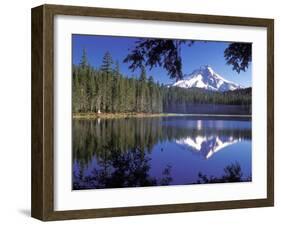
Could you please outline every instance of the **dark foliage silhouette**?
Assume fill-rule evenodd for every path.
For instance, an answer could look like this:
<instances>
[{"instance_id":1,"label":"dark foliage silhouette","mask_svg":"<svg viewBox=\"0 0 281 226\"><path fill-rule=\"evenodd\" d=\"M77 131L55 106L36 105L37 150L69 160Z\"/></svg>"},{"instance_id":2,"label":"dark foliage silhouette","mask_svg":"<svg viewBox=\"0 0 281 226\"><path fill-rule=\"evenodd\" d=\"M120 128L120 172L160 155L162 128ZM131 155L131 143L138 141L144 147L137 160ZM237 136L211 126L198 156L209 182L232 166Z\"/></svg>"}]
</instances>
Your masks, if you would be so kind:
<instances>
[{"instance_id":1,"label":"dark foliage silhouette","mask_svg":"<svg viewBox=\"0 0 281 226\"><path fill-rule=\"evenodd\" d=\"M198 175L199 179L199 180L196 182L200 184L213 183L217 183L236 182L240 182L251 181L251 177L243 178L243 175L240 164L237 162L231 164L226 166L224 169L224 174L220 177L216 177L204 175L200 171Z\"/></svg>"},{"instance_id":2,"label":"dark foliage silhouette","mask_svg":"<svg viewBox=\"0 0 281 226\"><path fill-rule=\"evenodd\" d=\"M171 78L175 78L179 79L183 77L182 70L181 47L182 43L183 44L187 42L187 41L183 40L146 39L140 39L135 43L136 45L132 51L124 60L124 62L132 64L128 67L134 71L137 68L141 68L143 65L151 67L150 68L158 66L163 67L167 71ZM194 41L188 42L189 44Z\"/></svg>"},{"instance_id":3,"label":"dark foliage silhouette","mask_svg":"<svg viewBox=\"0 0 281 226\"><path fill-rule=\"evenodd\" d=\"M190 46L197 42L192 40L178 40L156 39L139 39L135 44L135 46L123 61L130 64L129 68L133 70L133 71L137 68L141 68L142 65L153 67L159 66L164 68L170 76L170 77L178 80L183 77L182 67L181 46L184 44L188 44ZM251 43L232 43L224 50L224 56L228 64L233 66L233 70L237 71L238 73L242 70L245 71L252 59L251 58L252 53L251 48L252 47Z\"/></svg>"},{"instance_id":4,"label":"dark foliage silhouette","mask_svg":"<svg viewBox=\"0 0 281 226\"><path fill-rule=\"evenodd\" d=\"M150 159L146 154L146 153L139 148L134 148L125 152L121 152L121 150L117 149L110 149L110 152L105 151L103 157L98 159L99 164L99 168L95 168L89 176L74 175L73 189L75 190L79 189L106 188L136 187L152 186L159 185L168 185L173 180L170 176L171 170L171 166L167 166L163 171L163 178L158 179L150 176L149 174L150 166Z\"/></svg>"},{"instance_id":5,"label":"dark foliage silhouette","mask_svg":"<svg viewBox=\"0 0 281 226\"><path fill-rule=\"evenodd\" d=\"M248 43L232 43L226 48L224 52L224 56L226 60L228 65L232 65L232 69L240 73L241 70L245 72L249 65L249 64L252 60L252 45Z\"/></svg>"}]
</instances>

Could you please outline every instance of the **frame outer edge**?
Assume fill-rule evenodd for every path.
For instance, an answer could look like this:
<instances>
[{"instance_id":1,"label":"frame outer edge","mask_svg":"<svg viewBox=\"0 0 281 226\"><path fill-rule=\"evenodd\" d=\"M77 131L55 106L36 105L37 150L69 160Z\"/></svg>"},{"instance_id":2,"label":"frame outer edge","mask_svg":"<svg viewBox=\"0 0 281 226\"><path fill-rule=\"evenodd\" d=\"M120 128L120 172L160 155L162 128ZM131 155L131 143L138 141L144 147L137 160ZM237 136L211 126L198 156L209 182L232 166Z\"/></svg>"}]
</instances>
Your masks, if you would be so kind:
<instances>
[{"instance_id":1,"label":"frame outer edge","mask_svg":"<svg viewBox=\"0 0 281 226\"><path fill-rule=\"evenodd\" d=\"M272 19L268 21L267 28L267 82L267 124L268 122L267 129L267 166L267 197L269 206L274 206L274 20Z\"/></svg>"},{"instance_id":2,"label":"frame outer edge","mask_svg":"<svg viewBox=\"0 0 281 226\"><path fill-rule=\"evenodd\" d=\"M32 160L31 158L32 165L31 169L32 173L31 188L32 186L31 205L31 216L37 219L45 221L50 219L50 217L54 211L53 171L54 166L53 161L53 95L54 91L53 80L53 13L44 5L32 9L32 61L32 110Z\"/></svg>"},{"instance_id":3,"label":"frame outer edge","mask_svg":"<svg viewBox=\"0 0 281 226\"><path fill-rule=\"evenodd\" d=\"M211 15L205 14L200 14L172 12L155 11L141 10L128 9L108 8L94 7L78 6L64 5L48 4L43 5L55 14L67 15L80 16L89 16L117 18L128 19L154 20L157 21L166 21L198 23L229 25L254 26L263 27L267 26L271 19L263 18L244 17L234 16Z\"/></svg>"},{"instance_id":4,"label":"frame outer edge","mask_svg":"<svg viewBox=\"0 0 281 226\"><path fill-rule=\"evenodd\" d=\"M40 7L33 8L31 14L31 29L32 37L31 50L32 54L31 59L32 64L31 73L32 90L31 93L31 109L32 117L31 126L32 130L31 141L31 153L32 151L31 164L32 162L31 169L32 174L31 181L31 216L38 219L43 219L43 204L44 200L43 196L44 190L43 182L44 178L43 173L43 35L43 6L38 6Z\"/></svg>"},{"instance_id":5,"label":"frame outer edge","mask_svg":"<svg viewBox=\"0 0 281 226\"><path fill-rule=\"evenodd\" d=\"M43 19L44 23L44 35L43 39L44 41L43 46L44 44L44 60L43 64L44 68L43 79L43 106L44 110L43 114L44 136L44 156L43 160L44 166L44 189L45 187L44 196L44 201L43 205L44 211L43 221L50 220L54 210L54 146L54 83L54 23L54 12L44 5L44 15Z\"/></svg>"}]
</instances>

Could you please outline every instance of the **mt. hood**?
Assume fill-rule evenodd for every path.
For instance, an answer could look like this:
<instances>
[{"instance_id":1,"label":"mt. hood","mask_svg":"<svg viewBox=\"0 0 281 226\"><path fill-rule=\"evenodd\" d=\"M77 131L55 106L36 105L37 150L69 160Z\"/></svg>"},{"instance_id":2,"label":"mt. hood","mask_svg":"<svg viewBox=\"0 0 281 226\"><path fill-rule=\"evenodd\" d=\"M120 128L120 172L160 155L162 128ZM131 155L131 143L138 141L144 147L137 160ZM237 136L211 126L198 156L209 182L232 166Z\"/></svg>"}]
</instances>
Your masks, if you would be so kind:
<instances>
[{"instance_id":1,"label":"mt. hood","mask_svg":"<svg viewBox=\"0 0 281 226\"><path fill-rule=\"evenodd\" d=\"M202 66L198 69L195 70L190 74L186 76L181 80L178 81L171 85L174 87L189 88L200 88L213 91L219 91L221 92L226 91L230 91L245 88L233 82L232 82L225 79L214 71L210 66L206 65L207 66Z\"/></svg>"}]
</instances>

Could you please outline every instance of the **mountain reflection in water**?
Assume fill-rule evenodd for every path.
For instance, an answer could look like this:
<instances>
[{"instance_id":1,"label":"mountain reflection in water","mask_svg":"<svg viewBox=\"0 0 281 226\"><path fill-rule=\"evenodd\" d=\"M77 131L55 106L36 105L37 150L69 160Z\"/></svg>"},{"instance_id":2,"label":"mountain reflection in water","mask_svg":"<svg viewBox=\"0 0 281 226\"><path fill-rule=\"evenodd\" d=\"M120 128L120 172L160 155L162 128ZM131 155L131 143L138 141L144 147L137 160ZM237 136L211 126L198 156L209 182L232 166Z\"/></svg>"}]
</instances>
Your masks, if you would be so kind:
<instances>
[{"instance_id":1,"label":"mountain reflection in water","mask_svg":"<svg viewBox=\"0 0 281 226\"><path fill-rule=\"evenodd\" d=\"M81 189L148 186L166 185L192 184L198 182L198 173L202 172L208 176L222 177L224 173L224 168L232 163L237 162L241 168L241 180L251 177L251 120L241 118L226 118L190 117L177 116L171 117L132 118L88 120L73 120L73 189Z\"/></svg>"},{"instance_id":2,"label":"mountain reflection in water","mask_svg":"<svg viewBox=\"0 0 281 226\"><path fill-rule=\"evenodd\" d=\"M222 136L200 136L200 135L194 138L192 137L181 138L183 139L176 140L174 141L178 144L183 148L187 150L196 152L201 154L207 159L208 159L216 153L221 150L222 150L228 146L229 146L238 142L242 141L241 137L236 139L231 136L230 137Z\"/></svg>"}]
</instances>

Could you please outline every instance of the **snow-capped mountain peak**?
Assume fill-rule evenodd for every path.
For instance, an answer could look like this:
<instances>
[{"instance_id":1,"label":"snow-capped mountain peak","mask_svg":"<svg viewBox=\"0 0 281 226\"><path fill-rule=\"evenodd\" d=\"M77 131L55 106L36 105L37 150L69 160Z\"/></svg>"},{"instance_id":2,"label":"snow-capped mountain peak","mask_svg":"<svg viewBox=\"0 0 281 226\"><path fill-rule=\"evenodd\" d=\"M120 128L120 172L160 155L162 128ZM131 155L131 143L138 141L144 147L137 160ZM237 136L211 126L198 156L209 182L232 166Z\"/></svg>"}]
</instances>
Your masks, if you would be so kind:
<instances>
[{"instance_id":1,"label":"snow-capped mountain peak","mask_svg":"<svg viewBox=\"0 0 281 226\"><path fill-rule=\"evenodd\" d=\"M186 76L181 80L175 82L172 86L184 88L200 88L213 91L220 91L220 92L245 88L233 82L232 82L225 79L213 70L209 65L204 65L206 66L201 66L200 68L195 70L190 74Z\"/></svg>"}]
</instances>

